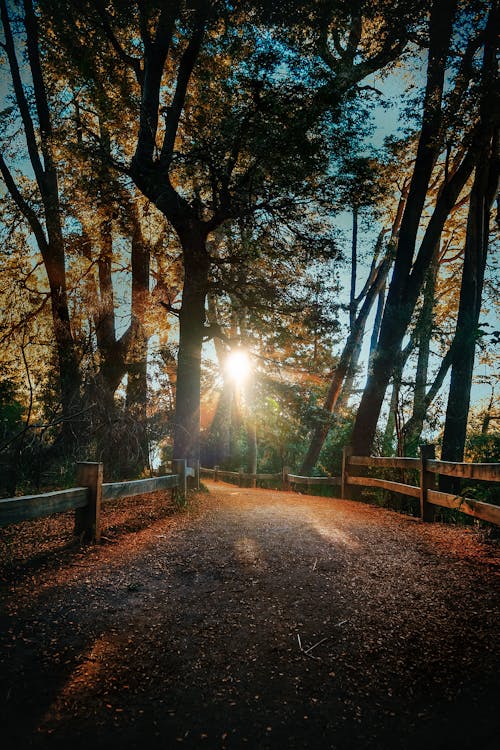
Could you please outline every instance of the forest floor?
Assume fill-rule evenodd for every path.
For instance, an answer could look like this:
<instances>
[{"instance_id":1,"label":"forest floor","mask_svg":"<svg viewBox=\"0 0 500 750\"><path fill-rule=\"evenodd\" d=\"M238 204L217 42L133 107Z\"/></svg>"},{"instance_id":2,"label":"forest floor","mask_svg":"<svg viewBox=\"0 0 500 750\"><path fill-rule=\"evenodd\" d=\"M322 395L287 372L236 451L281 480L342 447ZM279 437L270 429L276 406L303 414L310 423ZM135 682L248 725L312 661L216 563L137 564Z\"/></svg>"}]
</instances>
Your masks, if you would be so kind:
<instances>
[{"instance_id":1,"label":"forest floor","mask_svg":"<svg viewBox=\"0 0 500 750\"><path fill-rule=\"evenodd\" d=\"M475 529L431 524L364 504L268 490L239 489L231 485L206 483L211 492L196 495L189 510L175 513L164 496L137 498L104 506L104 538L102 544L86 548L71 542L71 514L21 524L2 530L0 570L3 588L0 706L3 748L173 748L294 748L414 750L494 750L500 732L499 689L498 546L482 540Z\"/></svg>"}]
</instances>

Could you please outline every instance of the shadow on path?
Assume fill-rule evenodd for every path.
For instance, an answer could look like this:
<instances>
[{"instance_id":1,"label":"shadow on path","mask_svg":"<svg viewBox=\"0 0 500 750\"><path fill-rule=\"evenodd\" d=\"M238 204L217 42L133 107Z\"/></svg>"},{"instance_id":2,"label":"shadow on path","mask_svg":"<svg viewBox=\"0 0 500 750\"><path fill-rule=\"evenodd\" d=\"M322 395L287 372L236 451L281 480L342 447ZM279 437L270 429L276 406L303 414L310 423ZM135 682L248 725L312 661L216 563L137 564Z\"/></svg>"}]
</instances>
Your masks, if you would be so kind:
<instances>
[{"instance_id":1,"label":"shadow on path","mask_svg":"<svg viewBox=\"0 0 500 750\"><path fill-rule=\"evenodd\" d=\"M271 491L241 490L228 485L210 484L211 496L200 496L201 510L174 523L166 519L69 563L56 573L43 570L27 589L7 593L2 693L4 734L13 747L140 747L274 748L409 749L426 746L426 750L490 750L498 730L495 708L499 695L495 677L498 655L498 612L491 570L481 562L456 552L461 532L454 529L428 531L410 519L366 506Z\"/></svg>"}]
</instances>

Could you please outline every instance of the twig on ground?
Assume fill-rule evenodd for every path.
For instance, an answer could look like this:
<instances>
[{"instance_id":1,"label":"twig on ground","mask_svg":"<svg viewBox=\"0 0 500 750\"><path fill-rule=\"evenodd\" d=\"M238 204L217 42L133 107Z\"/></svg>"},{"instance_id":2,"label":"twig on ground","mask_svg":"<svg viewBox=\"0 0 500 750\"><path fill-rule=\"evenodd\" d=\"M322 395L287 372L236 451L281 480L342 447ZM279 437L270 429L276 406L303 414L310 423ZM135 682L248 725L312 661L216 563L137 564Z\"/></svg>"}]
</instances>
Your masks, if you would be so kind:
<instances>
[{"instance_id":1,"label":"twig on ground","mask_svg":"<svg viewBox=\"0 0 500 750\"><path fill-rule=\"evenodd\" d=\"M304 653L307 655L314 649L321 644L327 640L330 636L326 636L316 643L310 647L305 650Z\"/></svg>"}]
</instances>

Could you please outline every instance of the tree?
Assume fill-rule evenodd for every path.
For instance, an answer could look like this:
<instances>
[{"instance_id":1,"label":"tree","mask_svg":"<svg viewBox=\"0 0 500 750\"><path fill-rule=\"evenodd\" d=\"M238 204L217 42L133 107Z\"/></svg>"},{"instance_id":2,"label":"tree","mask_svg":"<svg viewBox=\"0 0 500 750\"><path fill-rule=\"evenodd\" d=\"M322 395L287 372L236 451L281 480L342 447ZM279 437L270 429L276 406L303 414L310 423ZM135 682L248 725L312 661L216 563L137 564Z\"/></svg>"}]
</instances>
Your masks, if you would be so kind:
<instances>
[{"instance_id":1,"label":"tree","mask_svg":"<svg viewBox=\"0 0 500 750\"><path fill-rule=\"evenodd\" d=\"M482 132L481 148L476 162L474 180L470 195L460 298L455 339L451 360L451 378L442 447L442 460L463 461L473 370L488 246L491 207L498 191L499 166L498 147L498 116L499 108L497 67L494 29L497 28L498 14L491 10L487 30L483 61L482 95L480 117Z\"/></svg>"},{"instance_id":2,"label":"tree","mask_svg":"<svg viewBox=\"0 0 500 750\"><path fill-rule=\"evenodd\" d=\"M31 78L37 122L35 119L23 84L6 0L0 0L0 10L5 40L5 47L17 108L20 116L29 159L35 178L38 194L34 200L24 194L7 163L5 145L0 154L0 172L11 199L29 224L43 260L49 286L53 329L57 352L59 385L63 418L64 445L72 445L74 436L72 424L75 415L80 409L80 389L81 383L76 345L73 336L70 323L65 262L65 245L62 228L63 220L53 140L53 126L46 85L42 68L39 46L39 28L31 0L23 0L24 15L23 24L26 39L28 66ZM42 213L37 208L37 202L41 203Z\"/></svg>"},{"instance_id":3,"label":"tree","mask_svg":"<svg viewBox=\"0 0 500 750\"><path fill-rule=\"evenodd\" d=\"M380 231L376 241L367 278L360 292L356 296L357 248L357 218L360 208L381 199L387 190L387 185L373 185L374 180L365 174L365 179L361 187L357 184L361 176L358 169L355 184L348 187L353 208L353 222L351 264L351 276L349 310L349 332L339 358L331 374L330 385L323 404L322 412L313 431L308 449L302 463L301 474L310 475L317 461L331 426L331 419L340 404L345 404L350 396L358 364L365 328L374 303L378 300L378 313L375 317L374 328L378 329L379 322L384 301L383 293L393 260L394 248L406 199L406 188L403 184L389 234L389 241L384 240L389 230L384 228ZM378 165L379 171L382 172L382 166ZM363 161L360 166L364 169Z\"/></svg>"},{"instance_id":4,"label":"tree","mask_svg":"<svg viewBox=\"0 0 500 750\"><path fill-rule=\"evenodd\" d=\"M120 97L125 79L128 87L127 107L138 127L133 159L116 164L162 212L178 234L184 261L184 286L179 316L179 342L174 455L185 456L198 451L200 358L205 325L205 303L211 258L206 239L223 223L252 212L283 213L293 208L306 179L316 168L315 159L322 147L314 135L314 124L325 107L338 113L342 99L356 88L366 76L397 58L407 43L413 21L409 3L401 2L389 13L386 4L358 4L350 11L332 2L305 9L294 3L283 11L243 3L227 6L206 1L186 4L140 3L137 7L118 1L105 8L100 2L85 2L77 23L72 23L72 10L64 2L65 17L61 19L60 2L43 3L52 12L51 21L67 53L81 56L81 76L93 77L98 67L108 72L119 64L126 73L120 84L108 77L106 87ZM286 74L282 48L259 31L262 22L283 30L292 55L298 62L302 58L311 72L303 77ZM297 32L309 13L311 33ZM302 49L298 53L289 46L302 37ZM138 94L141 105L134 110L133 99ZM122 133L115 131L115 143L119 144Z\"/></svg>"},{"instance_id":5,"label":"tree","mask_svg":"<svg viewBox=\"0 0 500 750\"><path fill-rule=\"evenodd\" d=\"M466 149L458 149L454 164L448 173L425 231L415 261L414 254L426 196L433 169L440 151L444 132L443 113L443 96L445 75L456 4L449 0L435 0L432 4L429 22L429 58L421 128L415 164L406 207L402 220L393 274L389 289L377 347L373 359L372 368L359 407L353 431L353 448L356 453L367 454L371 448L384 396L401 343L407 329L438 239L442 231L448 215L472 171L484 136L482 123L476 122L466 137ZM484 38L482 32L470 40L462 56L453 91L452 104L456 108L465 84L466 89L472 75L474 54ZM492 39L488 37L485 45L492 45Z\"/></svg>"}]
</instances>

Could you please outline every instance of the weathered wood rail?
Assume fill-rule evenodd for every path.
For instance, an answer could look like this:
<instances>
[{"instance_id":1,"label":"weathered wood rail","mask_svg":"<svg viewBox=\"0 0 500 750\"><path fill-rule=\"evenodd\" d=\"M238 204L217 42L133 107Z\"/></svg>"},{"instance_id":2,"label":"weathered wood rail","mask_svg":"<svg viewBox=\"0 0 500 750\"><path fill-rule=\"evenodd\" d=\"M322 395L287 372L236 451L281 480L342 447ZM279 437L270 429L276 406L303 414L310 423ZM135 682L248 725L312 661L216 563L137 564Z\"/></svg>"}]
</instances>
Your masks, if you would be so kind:
<instances>
[{"instance_id":1,"label":"weathered wood rail","mask_svg":"<svg viewBox=\"0 0 500 750\"><path fill-rule=\"evenodd\" d=\"M466 497L439 491L435 485L438 475L478 481L500 482L500 463L458 463L435 460L435 445L422 446L420 458L374 457L352 456L349 448L344 449L343 470L343 497L349 497L349 487L355 486L379 488L420 499L420 517L425 521L433 521L436 506L457 510L477 519L500 525L500 506ZM391 468L404 471L413 470L419 472L420 480L418 485L412 485L401 482L356 474L357 467L368 468Z\"/></svg>"},{"instance_id":2,"label":"weathered wood rail","mask_svg":"<svg viewBox=\"0 0 500 750\"><path fill-rule=\"evenodd\" d=\"M264 481L273 482L282 486L282 488L288 489L292 485L303 485L307 487L320 485L327 486L337 486L341 484L341 477L311 477L296 475L289 472L289 469L285 468L282 472L276 473L250 473L242 471L229 471L221 469L217 466L213 468L200 467L200 472L205 476L212 477L216 482L220 479L226 479L230 482L236 480L239 486L244 486L246 482L254 485L256 481Z\"/></svg>"},{"instance_id":3,"label":"weathered wood rail","mask_svg":"<svg viewBox=\"0 0 500 750\"><path fill-rule=\"evenodd\" d=\"M41 494L0 499L0 527L47 516L55 513L75 511L75 534L89 541L99 541L101 532L100 514L102 504L113 500L169 490L175 490L180 499L184 498L188 487L194 489L199 489L199 461L191 461L189 466L186 459L172 461L172 473L163 476L123 482L103 483L103 463L84 462L77 464L77 481L81 486L73 488Z\"/></svg>"},{"instance_id":4,"label":"weathered wood rail","mask_svg":"<svg viewBox=\"0 0 500 750\"><path fill-rule=\"evenodd\" d=\"M77 474L78 487L35 495L0 499L0 527L62 512L75 511L75 534L89 541L100 539L101 529L100 517L102 504L117 499L164 491L170 489L176 491L179 498L184 498L188 486L198 490L200 472L217 480L224 479L242 486L247 482L268 481L278 483L284 490L297 486L340 486L342 499L351 497L350 487L361 487L383 489L419 499L421 519L425 521L433 521L436 506L453 509L477 519L500 525L500 506L469 498L436 490L437 474L478 481L500 482L500 464L438 462L435 458L434 446L423 446L420 458L359 456L353 456L348 447L344 449L341 477L309 477L292 474L288 468L274 474L227 471L219 468L200 468L198 461L191 461L188 467L186 458L172 461L172 473L164 476L124 482L102 483L103 465L99 463L79 463ZM371 468L419 472L420 482L414 485L369 475L358 475L355 471L366 471Z\"/></svg>"},{"instance_id":5,"label":"weathered wood rail","mask_svg":"<svg viewBox=\"0 0 500 750\"><path fill-rule=\"evenodd\" d=\"M202 467L200 471L203 475L212 477L216 481L224 479L230 482L236 481L241 486L248 482L267 481L279 483L283 489L289 489L296 485L309 487L318 485L329 486L341 486L340 498L351 498L351 487L361 487L381 489L411 497L420 500L420 514L423 521L433 521L436 506L454 509L477 519L500 525L500 506L470 498L438 491L436 487L437 475L449 476L477 481L500 482L500 463L455 463L435 460L435 446L422 446L420 458L396 457L353 456L349 447L344 449L341 477L306 477L292 474L287 467L281 473L271 474L254 474L223 470L218 467L211 469ZM419 484L413 484L372 476L366 471L370 469L392 469L406 472L410 471L419 473Z\"/></svg>"}]
</instances>

